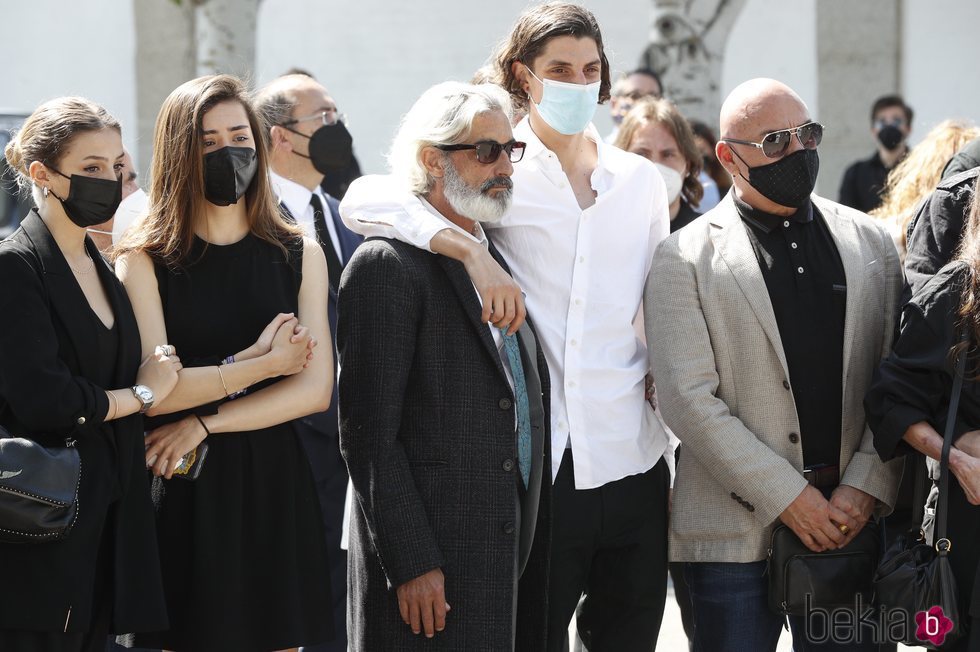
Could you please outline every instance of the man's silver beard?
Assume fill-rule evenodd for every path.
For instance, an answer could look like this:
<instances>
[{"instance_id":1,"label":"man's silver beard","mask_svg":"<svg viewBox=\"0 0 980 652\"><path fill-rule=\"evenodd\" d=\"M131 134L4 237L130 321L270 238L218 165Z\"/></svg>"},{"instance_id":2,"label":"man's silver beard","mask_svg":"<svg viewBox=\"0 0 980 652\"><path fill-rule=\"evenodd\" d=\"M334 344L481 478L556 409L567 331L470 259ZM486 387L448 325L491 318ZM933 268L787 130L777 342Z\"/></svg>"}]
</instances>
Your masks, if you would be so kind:
<instances>
[{"instance_id":1,"label":"man's silver beard","mask_svg":"<svg viewBox=\"0 0 980 652\"><path fill-rule=\"evenodd\" d=\"M460 177L451 161L446 160L444 183L444 194L451 207L461 216L483 223L491 223L498 222L509 209L512 197L512 189L500 190L493 196L483 192L481 187L471 187Z\"/></svg>"}]
</instances>

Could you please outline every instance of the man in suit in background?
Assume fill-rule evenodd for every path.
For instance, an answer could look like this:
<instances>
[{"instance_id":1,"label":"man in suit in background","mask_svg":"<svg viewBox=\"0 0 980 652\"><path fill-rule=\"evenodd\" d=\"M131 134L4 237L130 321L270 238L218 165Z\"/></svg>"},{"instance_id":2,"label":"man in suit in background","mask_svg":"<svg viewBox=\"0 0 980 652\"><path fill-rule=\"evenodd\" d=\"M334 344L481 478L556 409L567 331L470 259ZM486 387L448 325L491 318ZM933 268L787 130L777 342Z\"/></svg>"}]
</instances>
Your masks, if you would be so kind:
<instances>
[{"instance_id":1,"label":"man in suit in background","mask_svg":"<svg viewBox=\"0 0 980 652\"><path fill-rule=\"evenodd\" d=\"M512 334L484 322L480 297L461 263L392 239L369 239L353 257L341 283L339 325L341 447L350 470L354 496L350 532L349 633L353 652L420 650L543 650L547 633L547 598L551 493L547 363L528 323ZM423 207L450 229L485 247L502 262L480 225L499 220L511 205L513 164L523 156L524 143L513 141L508 94L495 86L446 82L426 91L405 117L392 149L391 210L399 210L402 195L419 196Z\"/></svg>"},{"instance_id":2,"label":"man in suit in background","mask_svg":"<svg viewBox=\"0 0 980 652\"><path fill-rule=\"evenodd\" d=\"M773 527L784 522L812 551L834 550L850 542L876 510L888 512L895 499L900 467L882 463L875 454L862 403L875 368L890 349L902 274L891 238L865 215L811 194L816 180L822 126L813 122L806 106L794 91L774 80L755 79L738 86L723 104L717 157L733 177L735 189L716 208L663 242L654 258L644 301L648 342L661 410L683 446L674 492L670 536L671 561L685 562L694 608L694 650L775 650L783 621L767 607L766 555ZM790 616L796 650L812 650L802 617ZM864 645L818 649L877 650L863 630Z\"/></svg>"},{"instance_id":3,"label":"man in suit in background","mask_svg":"<svg viewBox=\"0 0 980 652\"><path fill-rule=\"evenodd\" d=\"M337 318L337 291L342 271L361 241L361 237L348 230L340 219L337 200L321 190L320 185L326 171L350 159L351 141L345 127L337 119L336 106L324 87L306 74L290 74L276 79L259 91L255 100L257 110L264 118L271 165L270 177L284 213L304 228L308 236L317 238L326 256L329 278L328 318L332 337L336 338ZM304 648L310 652L346 652L346 552L340 547L348 474L340 453L338 439L339 426L336 382L329 410L297 420L299 434L311 464L323 515L329 552L336 638L331 643Z\"/></svg>"}]
</instances>

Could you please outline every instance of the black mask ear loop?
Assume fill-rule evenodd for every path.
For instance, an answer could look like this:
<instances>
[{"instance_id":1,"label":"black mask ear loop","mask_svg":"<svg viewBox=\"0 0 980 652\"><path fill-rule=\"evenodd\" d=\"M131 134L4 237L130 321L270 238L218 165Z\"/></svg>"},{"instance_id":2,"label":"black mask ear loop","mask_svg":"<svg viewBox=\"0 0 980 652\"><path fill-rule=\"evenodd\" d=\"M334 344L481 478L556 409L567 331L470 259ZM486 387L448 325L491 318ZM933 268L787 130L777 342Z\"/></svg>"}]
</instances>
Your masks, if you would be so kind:
<instances>
[{"instance_id":1,"label":"black mask ear loop","mask_svg":"<svg viewBox=\"0 0 980 652\"><path fill-rule=\"evenodd\" d=\"M46 167L64 178L68 179L71 183L71 178L60 171L56 168L52 166L45 163L45 167ZM45 189L60 202L63 204L64 200L55 193L51 188Z\"/></svg>"},{"instance_id":2,"label":"black mask ear loop","mask_svg":"<svg viewBox=\"0 0 980 652\"><path fill-rule=\"evenodd\" d=\"M291 128L284 124L279 124L281 125L276 125L292 133L300 136L305 138L309 141L312 141L312 136L303 133ZM311 156L302 154L298 152L293 149L292 152L294 154L307 159L312 160Z\"/></svg>"},{"instance_id":3,"label":"black mask ear loop","mask_svg":"<svg viewBox=\"0 0 980 652\"><path fill-rule=\"evenodd\" d=\"M728 149L744 164L745 164L747 169L751 169L747 162L737 152L730 144L726 143L728 145ZM736 164L736 173L748 184L752 187L747 177L742 174Z\"/></svg>"}]
</instances>

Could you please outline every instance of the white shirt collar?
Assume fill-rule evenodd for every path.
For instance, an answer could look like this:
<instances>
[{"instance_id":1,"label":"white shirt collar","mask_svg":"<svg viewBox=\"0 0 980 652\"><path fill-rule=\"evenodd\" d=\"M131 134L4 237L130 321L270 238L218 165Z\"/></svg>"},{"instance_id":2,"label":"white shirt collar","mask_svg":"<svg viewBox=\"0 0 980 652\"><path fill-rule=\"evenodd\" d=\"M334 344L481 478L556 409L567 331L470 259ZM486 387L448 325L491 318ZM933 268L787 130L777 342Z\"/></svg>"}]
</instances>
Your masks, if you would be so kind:
<instances>
[{"instance_id":1,"label":"white shirt collar","mask_svg":"<svg viewBox=\"0 0 980 652\"><path fill-rule=\"evenodd\" d=\"M592 177L593 187L597 192L602 193L611 185L611 179L620 169L616 162L616 155L620 152L617 148L603 141L596 127L591 122L586 128L584 134L586 138L596 144L598 157L597 165ZM526 142L525 159L530 160L536 159L542 156L551 155L557 162L557 157L547 147L534 132L530 125L529 118L525 116L514 128L515 139Z\"/></svg>"},{"instance_id":2,"label":"white shirt collar","mask_svg":"<svg viewBox=\"0 0 980 652\"><path fill-rule=\"evenodd\" d=\"M278 174L270 168L269 173L271 183L274 191L294 219L300 220L306 211L314 192L294 181ZM321 201L325 199L321 196Z\"/></svg>"}]
</instances>

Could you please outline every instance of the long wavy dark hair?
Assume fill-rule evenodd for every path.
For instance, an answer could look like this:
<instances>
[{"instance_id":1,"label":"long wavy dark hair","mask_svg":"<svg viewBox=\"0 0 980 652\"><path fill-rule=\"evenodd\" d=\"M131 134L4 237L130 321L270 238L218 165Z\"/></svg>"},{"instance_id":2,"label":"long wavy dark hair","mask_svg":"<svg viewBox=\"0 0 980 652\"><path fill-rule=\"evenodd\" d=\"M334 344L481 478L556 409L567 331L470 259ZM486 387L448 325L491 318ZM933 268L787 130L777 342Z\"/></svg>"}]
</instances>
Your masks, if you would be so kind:
<instances>
[{"instance_id":1,"label":"long wavy dark hair","mask_svg":"<svg viewBox=\"0 0 980 652\"><path fill-rule=\"evenodd\" d=\"M957 340L951 350L951 360L955 360L961 352L975 352L980 339L980 176L975 186L962 238L954 259L967 263L968 271L962 290L960 305L958 311L958 333L969 333L966 341ZM968 378L972 380L980 380L980 360L967 371Z\"/></svg>"}]
</instances>

